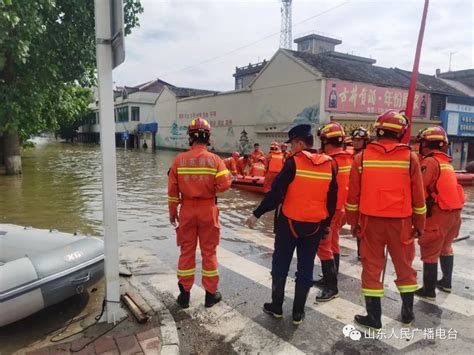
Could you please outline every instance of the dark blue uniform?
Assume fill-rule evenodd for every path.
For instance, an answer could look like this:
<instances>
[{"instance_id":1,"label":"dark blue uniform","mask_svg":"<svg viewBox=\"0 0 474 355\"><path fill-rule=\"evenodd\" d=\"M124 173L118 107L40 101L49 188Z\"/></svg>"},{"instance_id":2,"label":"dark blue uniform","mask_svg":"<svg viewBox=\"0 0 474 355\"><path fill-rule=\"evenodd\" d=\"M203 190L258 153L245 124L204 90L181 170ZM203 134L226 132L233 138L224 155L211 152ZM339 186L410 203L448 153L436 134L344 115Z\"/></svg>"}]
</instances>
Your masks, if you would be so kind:
<instances>
[{"instance_id":1,"label":"dark blue uniform","mask_svg":"<svg viewBox=\"0 0 474 355\"><path fill-rule=\"evenodd\" d=\"M336 209L337 195L337 188L336 175L333 168L333 176L327 196L327 210L329 214L328 218L318 223L300 222L293 221L293 226L297 236L294 236L290 228L288 218L280 211L276 219L275 226L275 242L272 263L272 276L279 278L286 278L289 270L295 247L297 251L297 265L296 282L310 288L313 282L313 277L314 260L319 244L320 239L326 229L329 225ZM265 213L275 209L281 204L284 199L288 187L294 179L296 172L296 166L294 158L290 157L286 161L284 166L280 173L276 176L271 189L265 196L259 206L253 213L255 217L259 218ZM317 151L308 149L312 154ZM301 208L308 208L308 206L301 206ZM317 229L318 233L314 233Z\"/></svg>"}]
</instances>

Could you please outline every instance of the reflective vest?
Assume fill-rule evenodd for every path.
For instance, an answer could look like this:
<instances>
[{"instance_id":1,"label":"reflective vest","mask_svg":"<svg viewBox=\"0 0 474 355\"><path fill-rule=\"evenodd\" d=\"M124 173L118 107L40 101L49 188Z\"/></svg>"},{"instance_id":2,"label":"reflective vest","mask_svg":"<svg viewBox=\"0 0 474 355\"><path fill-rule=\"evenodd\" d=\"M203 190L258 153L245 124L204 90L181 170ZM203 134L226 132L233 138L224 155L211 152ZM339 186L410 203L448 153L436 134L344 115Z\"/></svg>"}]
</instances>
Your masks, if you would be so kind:
<instances>
[{"instance_id":1,"label":"reflective vest","mask_svg":"<svg viewBox=\"0 0 474 355\"><path fill-rule=\"evenodd\" d=\"M268 172L276 173L280 172L283 166L283 153L281 152L276 152L278 153L271 152L269 155Z\"/></svg>"},{"instance_id":2,"label":"reflective vest","mask_svg":"<svg viewBox=\"0 0 474 355\"><path fill-rule=\"evenodd\" d=\"M294 179L288 187L282 207L282 211L285 216L292 220L302 222L312 222L316 223L325 219L328 217L327 204L327 196L332 178L332 160L329 156L303 151L294 155L296 170Z\"/></svg>"},{"instance_id":3,"label":"reflective vest","mask_svg":"<svg viewBox=\"0 0 474 355\"><path fill-rule=\"evenodd\" d=\"M337 210L342 210L347 199L348 192L349 178L351 169L353 162L352 154L347 151L340 151L329 155L336 161L338 168L337 175L338 193L336 207Z\"/></svg>"},{"instance_id":4,"label":"reflective vest","mask_svg":"<svg viewBox=\"0 0 474 355\"><path fill-rule=\"evenodd\" d=\"M230 157L229 158L223 159L223 161L225 165L232 175L237 175L237 164L234 158Z\"/></svg>"},{"instance_id":5,"label":"reflective vest","mask_svg":"<svg viewBox=\"0 0 474 355\"><path fill-rule=\"evenodd\" d=\"M362 155L361 187L360 200L360 213L370 216L398 218L408 217L412 215L411 176L410 171L411 152L409 146L402 144L391 144L387 145L375 142L368 144Z\"/></svg>"},{"instance_id":6,"label":"reflective vest","mask_svg":"<svg viewBox=\"0 0 474 355\"><path fill-rule=\"evenodd\" d=\"M252 164L249 174L250 176L257 177L261 177L265 176L265 166L263 163L259 162Z\"/></svg>"},{"instance_id":7,"label":"reflective vest","mask_svg":"<svg viewBox=\"0 0 474 355\"><path fill-rule=\"evenodd\" d=\"M452 159L449 156L442 152L435 152L429 155L437 161L439 165L440 173L435 184L436 190L431 194L441 210L455 210L463 208L465 200L464 191L461 185L459 185L453 168L451 164Z\"/></svg>"}]
</instances>

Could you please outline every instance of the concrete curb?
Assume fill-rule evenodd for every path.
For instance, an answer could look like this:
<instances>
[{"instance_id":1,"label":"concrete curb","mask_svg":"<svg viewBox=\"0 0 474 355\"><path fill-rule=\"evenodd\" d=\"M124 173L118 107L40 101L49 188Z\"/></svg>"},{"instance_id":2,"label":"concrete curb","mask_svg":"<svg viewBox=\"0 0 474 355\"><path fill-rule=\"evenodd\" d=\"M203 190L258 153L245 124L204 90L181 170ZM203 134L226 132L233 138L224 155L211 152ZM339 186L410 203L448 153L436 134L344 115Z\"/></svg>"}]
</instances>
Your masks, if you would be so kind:
<instances>
[{"instance_id":1,"label":"concrete curb","mask_svg":"<svg viewBox=\"0 0 474 355\"><path fill-rule=\"evenodd\" d=\"M161 345L162 343L161 354L170 355L179 354L180 346L178 333L175 321L169 310L163 302L155 296L141 283L137 277L132 277L127 280L131 287L132 287L139 291L141 297L144 299L154 312L158 314L160 318L160 329L162 338Z\"/></svg>"}]
</instances>

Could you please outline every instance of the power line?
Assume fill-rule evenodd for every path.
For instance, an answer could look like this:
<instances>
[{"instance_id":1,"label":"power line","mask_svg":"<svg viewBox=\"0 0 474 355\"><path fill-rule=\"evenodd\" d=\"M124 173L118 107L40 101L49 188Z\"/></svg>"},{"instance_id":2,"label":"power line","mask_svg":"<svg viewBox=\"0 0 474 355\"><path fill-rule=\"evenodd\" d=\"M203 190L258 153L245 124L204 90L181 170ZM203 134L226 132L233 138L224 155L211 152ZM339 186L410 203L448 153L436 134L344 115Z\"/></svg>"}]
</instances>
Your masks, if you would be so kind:
<instances>
[{"instance_id":1,"label":"power line","mask_svg":"<svg viewBox=\"0 0 474 355\"><path fill-rule=\"evenodd\" d=\"M184 67L175 71L170 72L157 76L160 77L165 77L171 74L173 74L202 65L229 55L239 51L246 48L250 47L263 41L280 34L280 32L275 32L255 41L237 48L235 49L220 55L212 57L192 65ZM305 19L299 22L294 24L294 26L298 26L315 18L319 17L340 7L347 5L351 1L349 0L348 1L330 8L315 15Z\"/></svg>"}]
</instances>

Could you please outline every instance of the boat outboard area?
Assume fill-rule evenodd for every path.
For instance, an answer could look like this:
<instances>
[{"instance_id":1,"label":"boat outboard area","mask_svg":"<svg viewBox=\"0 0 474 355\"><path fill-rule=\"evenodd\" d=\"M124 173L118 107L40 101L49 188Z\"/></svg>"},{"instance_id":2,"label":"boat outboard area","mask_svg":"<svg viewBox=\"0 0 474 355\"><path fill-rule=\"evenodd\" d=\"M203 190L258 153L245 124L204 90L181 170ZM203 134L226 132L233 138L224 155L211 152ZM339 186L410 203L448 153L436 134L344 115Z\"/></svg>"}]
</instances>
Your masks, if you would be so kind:
<instances>
[{"instance_id":1,"label":"boat outboard area","mask_svg":"<svg viewBox=\"0 0 474 355\"><path fill-rule=\"evenodd\" d=\"M45 230L0 223L0 327L24 318L54 304L58 303L77 294L83 293L85 289L99 281L104 276L104 243L100 238L80 236L49 230Z\"/></svg>"}]
</instances>

